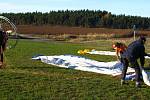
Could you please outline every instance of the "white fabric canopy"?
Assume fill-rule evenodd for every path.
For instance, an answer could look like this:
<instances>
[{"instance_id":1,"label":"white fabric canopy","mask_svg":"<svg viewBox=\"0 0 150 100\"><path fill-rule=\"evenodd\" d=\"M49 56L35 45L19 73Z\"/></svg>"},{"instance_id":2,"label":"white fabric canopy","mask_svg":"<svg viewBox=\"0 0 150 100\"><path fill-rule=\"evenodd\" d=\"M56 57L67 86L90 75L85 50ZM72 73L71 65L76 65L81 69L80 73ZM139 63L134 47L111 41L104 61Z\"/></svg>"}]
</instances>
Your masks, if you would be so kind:
<instances>
[{"instance_id":1,"label":"white fabric canopy","mask_svg":"<svg viewBox=\"0 0 150 100\"><path fill-rule=\"evenodd\" d=\"M110 55L115 56L116 54L116 52L106 51L101 51L93 50L89 52L87 52L85 53L92 54L105 55ZM145 57L146 59L150 59L150 57L146 56Z\"/></svg>"},{"instance_id":2,"label":"white fabric canopy","mask_svg":"<svg viewBox=\"0 0 150 100\"><path fill-rule=\"evenodd\" d=\"M100 62L93 60L78 56L70 55L59 55L57 56L40 56L32 58L33 59L39 59L43 62L48 64L55 65L61 67L67 68L71 68L79 70L94 72L98 73L111 75L113 76L120 75L122 71L122 67L123 67L121 63L117 61L107 62ZM128 72L134 72L134 69L132 68L128 68Z\"/></svg>"},{"instance_id":3,"label":"white fabric canopy","mask_svg":"<svg viewBox=\"0 0 150 100\"><path fill-rule=\"evenodd\" d=\"M115 76L120 75L122 72L123 65L119 62L118 61L106 62L99 62L95 60L88 59L83 57L71 55L57 55L55 56L40 56L34 57L31 59L36 60L40 60L44 63L45 63L57 66L66 68L70 68L78 70L93 72L98 73L110 75ZM126 80L131 80L135 78L135 70L132 68L128 67L126 78ZM150 81L149 77L150 73L145 72L141 67L142 71L142 72L144 83L148 85L149 87L150 85Z\"/></svg>"}]
</instances>

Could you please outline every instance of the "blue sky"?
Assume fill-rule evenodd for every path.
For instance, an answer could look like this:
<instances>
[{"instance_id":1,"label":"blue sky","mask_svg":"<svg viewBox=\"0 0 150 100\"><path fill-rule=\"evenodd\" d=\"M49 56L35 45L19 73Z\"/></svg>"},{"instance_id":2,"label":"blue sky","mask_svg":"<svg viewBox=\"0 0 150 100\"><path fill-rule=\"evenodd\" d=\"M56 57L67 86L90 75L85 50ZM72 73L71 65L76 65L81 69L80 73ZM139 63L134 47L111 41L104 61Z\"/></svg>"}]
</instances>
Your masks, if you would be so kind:
<instances>
[{"instance_id":1,"label":"blue sky","mask_svg":"<svg viewBox=\"0 0 150 100\"><path fill-rule=\"evenodd\" d=\"M122 14L135 16L150 17L150 8L149 3L150 5L150 0L0 0L0 13L7 12L7 13L11 12L15 13L22 12L33 12L37 11L42 12L48 12L51 10L67 10L65 9L72 10L79 10L83 9L96 10L101 10L101 11L105 10L112 13L113 14L119 15Z\"/></svg>"}]
</instances>

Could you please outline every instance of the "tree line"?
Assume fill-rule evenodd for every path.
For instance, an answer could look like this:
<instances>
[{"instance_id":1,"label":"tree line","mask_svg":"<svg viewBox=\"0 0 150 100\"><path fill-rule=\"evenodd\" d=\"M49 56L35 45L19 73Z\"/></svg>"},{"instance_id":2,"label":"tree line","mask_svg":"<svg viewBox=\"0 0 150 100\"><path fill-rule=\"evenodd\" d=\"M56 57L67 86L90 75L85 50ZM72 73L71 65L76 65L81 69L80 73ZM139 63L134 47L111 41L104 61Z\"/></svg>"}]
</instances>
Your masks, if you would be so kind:
<instances>
[{"instance_id":1,"label":"tree line","mask_svg":"<svg viewBox=\"0 0 150 100\"><path fill-rule=\"evenodd\" d=\"M75 27L82 27L99 28L106 28L125 29L129 29L133 28L134 24L138 29L150 29L150 18L146 17L134 16L116 15L106 11L94 10L60 10L56 11L52 11L44 13L35 11L37 12L18 13L1 13L0 15L9 18L14 24L19 25L59 25Z\"/></svg>"}]
</instances>

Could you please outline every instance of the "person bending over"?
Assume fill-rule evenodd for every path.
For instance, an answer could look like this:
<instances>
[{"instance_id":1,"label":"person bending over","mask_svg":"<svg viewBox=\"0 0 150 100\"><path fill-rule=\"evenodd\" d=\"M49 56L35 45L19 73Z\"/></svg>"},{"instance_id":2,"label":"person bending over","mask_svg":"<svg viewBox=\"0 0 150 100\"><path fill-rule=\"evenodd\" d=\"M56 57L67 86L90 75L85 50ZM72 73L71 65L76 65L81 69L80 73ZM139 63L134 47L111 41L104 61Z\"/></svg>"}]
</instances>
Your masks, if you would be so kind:
<instances>
[{"instance_id":1,"label":"person bending over","mask_svg":"<svg viewBox=\"0 0 150 100\"><path fill-rule=\"evenodd\" d=\"M121 84L122 86L125 82L125 78L128 66L129 66L129 62L131 64L131 68L132 66L135 70L136 75L135 77L136 83L136 87L141 87L140 81L140 77L141 73L139 65L137 60L140 59L140 63L141 67L144 67L145 60L145 56L150 56L149 54L145 53L145 49L144 45L146 41L146 38L143 36L141 36L138 40L134 41L130 44L128 46L125 52L123 53L122 58L122 62L124 67L123 67L121 79Z\"/></svg>"},{"instance_id":2,"label":"person bending over","mask_svg":"<svg viewBox=\"0 0 150 100\"><path fill-rule=\"evenodd\" d=\"M122 60L122 55L124 51L125 51L127 47L124 43L118 42L117 42L113 44L113 48L116 52L116 56L118 61L122 61L121 58Z\"/></svg>"}]
</instances>

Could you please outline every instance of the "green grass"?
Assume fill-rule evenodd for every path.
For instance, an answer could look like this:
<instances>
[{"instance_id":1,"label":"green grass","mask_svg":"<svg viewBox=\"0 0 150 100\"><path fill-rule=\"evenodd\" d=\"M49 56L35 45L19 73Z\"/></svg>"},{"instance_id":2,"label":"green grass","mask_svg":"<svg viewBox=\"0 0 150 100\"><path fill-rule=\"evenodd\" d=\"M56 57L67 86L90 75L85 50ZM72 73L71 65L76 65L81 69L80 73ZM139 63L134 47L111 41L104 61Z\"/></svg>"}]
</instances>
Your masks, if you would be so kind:
<instances>
[{"instance_id":1,"label":"green grass","mask_svg":"<svg viewBox=\"0 0 150 100\"><path fill-rule=\"evenodd\" d=\"M143 84L141 89L135 88L135 81L128 81L129 85L120 86L120 79L116 77L89 72L79 71L80 70L67 69L54 66L42 63L38 61L31 60L31 57L37 54L50 55L70 54L77 55L77 51L81 49L90 48L95 48L98 50L112 50L111 47L112 42L108 40L103 41L103 40L92 42L76 44L77 43L70 43L48 42L38 42L26 40L20 40L16 48L5 51L5 60L7 65L5 69L0 69L0 96L1 100L24 100L22 99L29 100L49 100L53 99L70 100L78 99L83 100L89 100L93 99L102 100L110 100L131 99L135 100L139 99L146 100L150 98L150 91L149 87ZM94 59L100 61L109 61L117 59L111 56L91 55L79 55L89 58ZM148 65L148 59L145 64Z\"/></svg>"}]
</instances>

